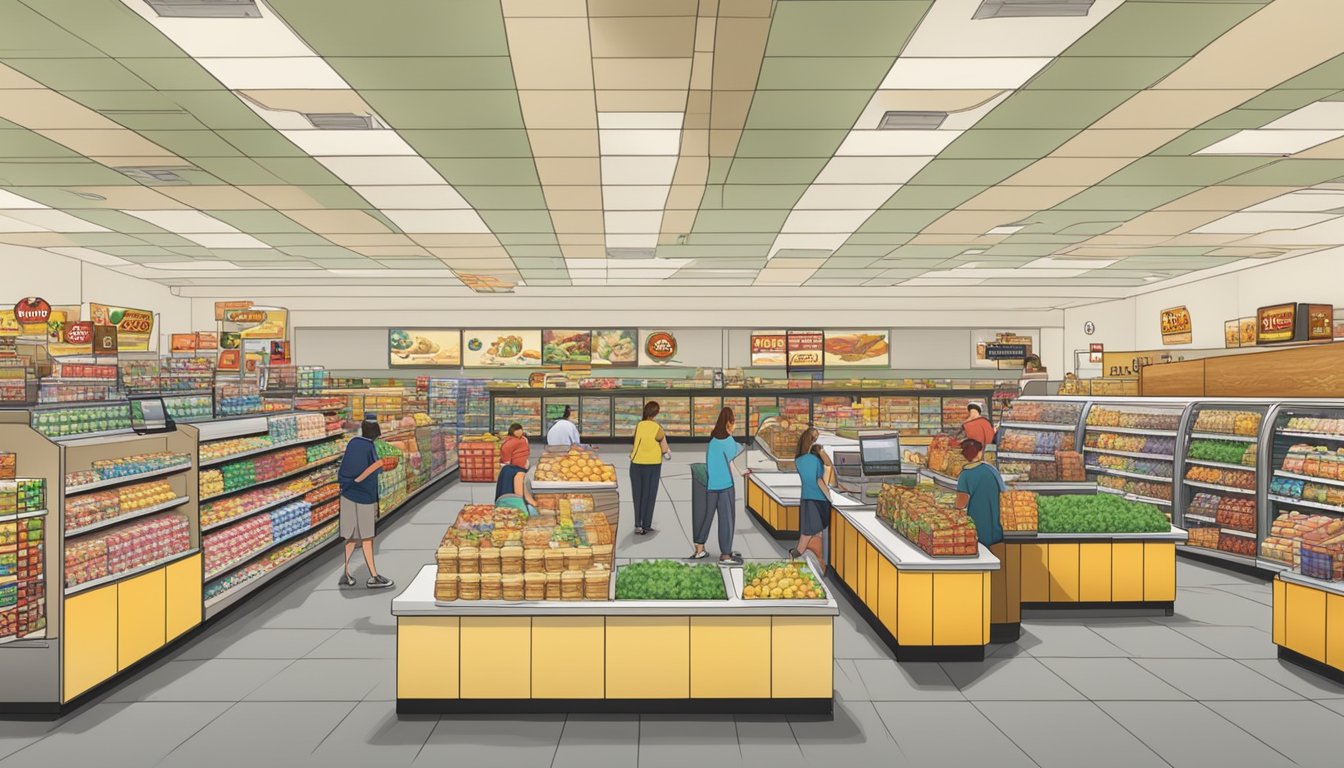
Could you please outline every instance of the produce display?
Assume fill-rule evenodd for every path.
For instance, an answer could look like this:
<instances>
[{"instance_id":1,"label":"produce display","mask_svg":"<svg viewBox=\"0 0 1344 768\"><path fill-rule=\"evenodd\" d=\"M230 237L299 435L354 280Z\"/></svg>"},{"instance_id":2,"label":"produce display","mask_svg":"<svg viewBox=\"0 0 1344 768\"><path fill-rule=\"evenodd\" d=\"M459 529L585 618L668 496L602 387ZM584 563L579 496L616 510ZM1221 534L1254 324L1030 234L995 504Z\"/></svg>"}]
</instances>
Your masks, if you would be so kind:
<instances>
[{"instance_id":1,"label":"produce display","mask_svg":"<svg viewBox=\"0 0 1344 768\"><path fill-rule=\"evenodd\" d=\"M1152 505L1130 501L1110 494L1041 496L1037 501L1039 512L1039 533L1163 533L1170 530L1170 525L1165 515Z\"/></svg>"},{"instance_id":2,"label":"produce display","mask_svg":"<svg viewBox=\"0 0 1344 768\"><path fill-rule=\"evenodd\" d=\"M1160 478L1171 478L1173 471L1173 465L1170 461L1140 459L1131 457L1108 454L1090 454L1088 458L1088 465L1090 469L1100 470L1105 469L1114 470Z\"/></svg>"},{"instance_id":3,"label":"produce display","mask_svg":"<svg viewBox=\"0 0 1344 768\"><path fill-rule=\"evenodd\" d=\"M330 465L296 477L288 482L257 488L216 500L205 502L200 505L201 526L207 527L248 515L265 507L283 500L312 492L316 489L335 495L338 491L336 466ZM304 497L311 503L317 503L321 498Z\"/></svg>"},{"instance_id":4,"label":"produce display","mask_svg":"<svg viewBox=\"0 0 1344 768\"><path fill-rule=\"evenodd\" d=\"M1186 479L1190 481L1250 490L1254 489L1256 476L1253 470L1239 470L1192 465L1186 471Z\"/></svg>"},{"instance_id":5,"label":"produce display","mask_svg":"<svg viewBox=\"0 0 1344 768\"><path fill-rule=\"evenodd\" d=\"M1188 458L1201 461L1207 461L1251 467L1255 467L1256 445L1242 442L1225 441L1195 438L1191 441L1187 453Z\"/></svg>"},{"instance_id":6,"label":"produce display","mask_svg":"<svg viewBox=\"0 0 1344 768\"><path fill-rule=\"evenodd\" d=\"M165 398L164 403L167 414L170 418L177 422L197 421L211 418L213 414L213 403L211 397L207 396L180 396Z\"/></svg>"},{"instance_id":7,"label":"produce display","mask_svg":"<svg viewBox=\"0 0 1344 768\"><path fill-rule=\"evenodd\" d=\"M1300 416L1295 416L1290 418L1284 427L1286 431L1344 437L1344 419L1338 418L1327 418Z\"/></svg>"},{"instance_id":8,"label":"produce display","mask_svg":"<svg viewBox=\"0 0 1344 768\"><path fill-rule=\"evenodd\" d=\"M1071 451L1075 449L1075 437L1073 433L1063 432L1043 432L1019 429L1005 428L998 442L998 451L1005 453L1026 453L1049 454L1059 451Z\"/></svg>"},{"instance_id":9,"label":"produce display","mask_svg":"<svg viewBox=\"0 0 1344 768\"><path fill-rule=\"evenodd\" d=\"M167 503L180 497L167 480L154 480L147 482L72 496L66 499L65 518L65 530L67 535L87 526L125 516L133 515L141 511Z\"/></svg>"},{"instance_id":10,"label":"produce display","mask_svg":"<svg viewBox=\"0 0 1344 768\"><path fill-rule=\"evenodd\" d=\"M466 436L461 439L458 452L459 476L463 482L494 482L497 476L500 460L500 440L492 434L487 433L479 436Z\"/></svg>"},{"instance_id":11,"label":"produce display","mask_svg":"<svg viewBox=\"0 0 1344 768\"><path fill-rule=\"evenodd\" d=\"M744 587L742 596L743 600L770 599L825 599L826 592L808 564L797 561L765 563L750 562L745 564L743 570ZM618 573L618 598L620 588L619 571Z\"/></svg>"},{"instance_id":12,"label":"produce display","mask_svg":"<svg viewBox=\"0 0 1344 768\"><path fill-rule=\"evenodd\" d=\"M1175 437L1134 435L1099 431L1089 431L1086 435L1084 444L1086 448L1131 453L1138 453L1169 457L1173 455L1175 447Z\"/></svg>"},{"instance_id":13,"label":"produce display","mask_svg":"<svg viewBox=\"0 0 1344 768\"><path fill-rule=\"evenodd\" d=\"M722 575L718 566L710 564L689 564L671 560L649 560L620 566L616 575L615 596L617 600L727 600L727 595Z\"/></svg>"},{"instance_id":14,"label":"produce display","mask_svg":"<svg viewBox=\"0 0 1344 768\"><path fill-rule=\"evenodd\" d=\"M1088 412L1086 424L1090 427L1114 427L1118 428L1174 431L1179 428L1180 413L1168 413L1139 410L1124 410L1101 406L1094 406Z\"/></svg>"},{"instance_id":15,"label":"produce display","mask_svg":"<svg viewBox=\"0 0 1344 768\"><path fill-rule=\"evenodd\" d=\"M933 494L923 490L883 485L877 500L877 516L899 534L931 556L974 556L978 554L978 541L974 524L968 516Z\"/></svg>"},{"instance_id":16,"label":"produce display","mask_svg":"<svg viewBox=\"0 0 1344 768\"><path fill-rule=\"evenodd\" d=\"M1039 520L1039 513L1036 493L1027 491L1009 491L1000 494L1000 522L1004 532L1033 532L1038 530Z\"/></svg>"},{"instance_id":17,"label":"produce display","mask_svg":"<svg viewBox=\"0 0 1344 768\"><path fill-rule=\"evenodd\" d=\"M1328 485L1295 478L1276 477L1271 480L1269 492L1272 496L1276 496L1334 506L1344 507L1344 487L1332 484Z\"/></svg>"},{"instance_id":18,"label":"produce display","mask_svg":"<svg viewBox=\"0 0 1344 768\"><path fill-rule=\"evenodd\" d=\"M1168 483L1159 483L1132 479L1120 476L1101 475L1096 479L1099 486L1132 495L1165 501L1172 501L1172 485Z\"/></svg>"},{"instance_id":19,"label":"produce display","mask_svg":"<svg viewBox=\"0 0 1344 768\"><path fill-rule=\"evenodd\" d=\"M1193 430L1200 433L1215 433L1254 437L1258 435L1263 416L1259 413L1227 410L1209 409L1199 411Z\"/></svg>"},{"instance_id":20,"label":"produce display","mask_svg":"<svg viewBox=\"0 0 1344 768\"><path fill-rule=\"evenodd\" d=\"M67 542L64 550L65 582L67 589L93 580L124 573L187 551L191 548L189 521L184 514L165 513Z\"/></svg>"},{"instance_id":21,"label":"produce display","mask_svg":"<svg viewBox=\"0 0 1344 768\"><path fill-rule=\"evenodd\" d=\"M1344 448L1332 449L1325 446L1305 444L1294 444L1289 449L1282 462L1282 470L1296 474L1334 480L1344 480Z\"/></svg>"},{"instance_id":22,"label":"produce display","mask_svg":"<svg viewBox=\"0 0 1344 768\"><path fill-rule=\"evenodd\" d=\"M537 466L535 477L538 482L550 482L607 484L616 483L616 472L614 466L602 462L595 452L572 446L568 452L555 454L551 453L543 454Z\"/></svg>"},{"instance_id":23,"label":"produce display","mask_svg":"<svg viewBox=\"0 0 1344 768\"><path fill-rule=\"evenodd\" d=\"M334 521L267 553L265 557L256 558L208 583L204 588L203 597L207 601L220 596L233 588L244 585L273 571L289 562L298 558L336 538L340 526Z\"/></svg>"}]
</instances>

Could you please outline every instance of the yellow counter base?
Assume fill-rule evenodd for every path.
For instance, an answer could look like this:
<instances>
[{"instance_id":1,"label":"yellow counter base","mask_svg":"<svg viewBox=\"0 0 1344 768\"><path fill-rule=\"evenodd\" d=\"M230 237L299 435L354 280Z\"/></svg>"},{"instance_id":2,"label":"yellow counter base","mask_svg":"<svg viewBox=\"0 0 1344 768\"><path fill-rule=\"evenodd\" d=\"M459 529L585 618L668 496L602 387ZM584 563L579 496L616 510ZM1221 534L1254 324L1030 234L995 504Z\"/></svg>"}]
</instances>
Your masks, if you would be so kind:
<instances>
[{"instance_id":1,"label":"yellow counter base","mask_svg":"<svg viewBox=\"0 0 1344 768\"><path fill-rule=\"evenodd\" d=\"M1279 656L1344 685L1344 584L1319 582L1298 576L1280 574L1273 582L1273 618L1272 639L1279 649Z\"/></svg>"},{"instance_id":2,"label":"yellow counter base","mask_svg":"<svg viewBox=\"0 0 1344 768\"><path fill-rule=\"evenodd\" d=\"M799 506L785 506L773 498L749 476L746 483L746 509L762 526L771 537L781 540L797 539L799 535Z\"/></svg>"},{"instance_id":3,"label":"yellow counter base","mask_svg":"<svg viewBox=\"0 0 1344 768\"><path fill-rule=\"evenodd\" d=\"M520 615L516 616L399 616L397 627L397 696L399 713L643 712L692 713L831 713L833 689L833 618L829 616L689 616Z\"/></svg>"},{"instance_id":4,"label":"yellow counter base","mask_svg":"<svg viewBox=\"0 0 1344 768\"><path fill-rule=\"evenodd\" d=\"M1081 538L1077 540L1024 542L1005 541L990 548L1004 566L994 578L994 589L1003 596L994 603L1005 607L1002 615L996 610L996 619L1019 620L1018 605L1030 608L1113 608L1162 610L1169 614L1173 611L1176 592L1175 543L1171 541L1097 540Z\"/></svg>"}]
</instances>

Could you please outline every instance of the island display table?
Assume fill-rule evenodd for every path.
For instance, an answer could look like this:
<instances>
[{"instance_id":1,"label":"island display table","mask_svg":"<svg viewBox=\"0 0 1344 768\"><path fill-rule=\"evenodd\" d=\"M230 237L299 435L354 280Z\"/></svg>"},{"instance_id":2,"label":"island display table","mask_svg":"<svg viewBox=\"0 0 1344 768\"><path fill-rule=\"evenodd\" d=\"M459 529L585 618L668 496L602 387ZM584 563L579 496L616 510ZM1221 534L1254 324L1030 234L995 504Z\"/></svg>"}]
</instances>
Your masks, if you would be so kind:
<instances>
[{"instance_id":1,"label":"island display table","mask_svg":"<svg viewBox=\"0 0 1344 768\"><path fill-rule=\"evenodd\" d=\"M1344 582L1324 581L1293 571L1285 571L1276 575L1273 584L1273 613L1272 636L1280 658L1344 684Z\"/></svg>"}]
</instances>

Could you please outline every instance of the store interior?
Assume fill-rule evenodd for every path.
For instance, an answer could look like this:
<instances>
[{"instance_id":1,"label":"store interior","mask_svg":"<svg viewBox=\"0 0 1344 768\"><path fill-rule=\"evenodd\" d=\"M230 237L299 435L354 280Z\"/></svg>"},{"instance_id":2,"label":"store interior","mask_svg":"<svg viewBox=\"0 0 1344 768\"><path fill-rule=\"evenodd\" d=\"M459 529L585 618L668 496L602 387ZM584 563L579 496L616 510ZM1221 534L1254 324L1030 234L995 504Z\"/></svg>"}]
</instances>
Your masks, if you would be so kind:
<instances>
[{"instance_id":1,"label":"store interior","mask_svg":"<svg viewBox=\"0 0 1344 768\"><path fill-rule=\"evenodd\" d=\"M0 0L0 765L655 765L710 761L729 764L1338 766L1344 714L1344 288L1335 277L1344 242L1344 4L1331 0L327 0Z\"/></svg>"}]
</instances>

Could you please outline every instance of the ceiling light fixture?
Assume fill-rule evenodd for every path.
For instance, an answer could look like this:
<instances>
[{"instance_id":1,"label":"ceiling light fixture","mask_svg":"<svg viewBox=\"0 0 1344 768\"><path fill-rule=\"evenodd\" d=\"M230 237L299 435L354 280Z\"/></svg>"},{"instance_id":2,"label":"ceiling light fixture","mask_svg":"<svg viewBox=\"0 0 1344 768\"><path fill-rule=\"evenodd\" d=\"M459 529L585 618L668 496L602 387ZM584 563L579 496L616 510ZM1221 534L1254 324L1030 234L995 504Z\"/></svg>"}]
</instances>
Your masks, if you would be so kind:
<instances>
[{"instance_id":1,"label":"ceiling light fixture","mask_svg":"<svg viewBox=\"0 0 1344 768\"><path fill-rule=\"evenodd\" d=\"M1087 16L1095 0L984 0L972 18L977 19L1059 17Z\"/></svg>"},{"instance_id":2,"label":"ceiling light fixture","mask_svg":"<svg viewBox=\"0 0 1344 768\"><path fill-rule=\"evenodd\" d=\"M311 123L314 128L322 130L367 130L383 128L374 119L372 115L359 115L351 113L305 113L304 117Z\"/></svg>"},{"instance_id":3,"label":"ceiling light fixture","mask_svg":"<svg viewBox=\"0 0 1344 768\"><path fill-rule=\"evenodd\" d=\"M877 125L877 130L931 130L939 128L949 115L945 112L929 111L886 111Z\"/></svg>"},{"instance_id":4,"label":"ceiling light fixture","mask_svg":"<svg viewBox=\"0 0 1344 768\"><path fill-rule=\"evenodd\" d=\"M180 18L260 18L261 14L254 0L146 0L147 4L161 17Z\"/></svg>"},{"instance_id":5,"label":"ceiling light fixture","mask_svg":"<svg viewBox=\"0 0 1344 768\"><path fill-rule=\"evenodd\" d=\"M656 248L607 248L605 251L607 257L611 259L652 259L656 257Z\"/></svg>"}]
</instances>

